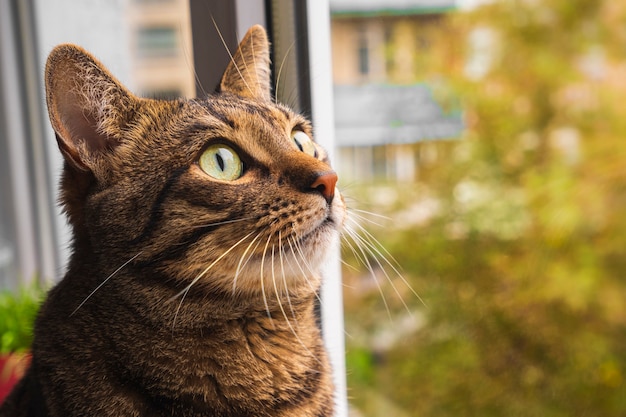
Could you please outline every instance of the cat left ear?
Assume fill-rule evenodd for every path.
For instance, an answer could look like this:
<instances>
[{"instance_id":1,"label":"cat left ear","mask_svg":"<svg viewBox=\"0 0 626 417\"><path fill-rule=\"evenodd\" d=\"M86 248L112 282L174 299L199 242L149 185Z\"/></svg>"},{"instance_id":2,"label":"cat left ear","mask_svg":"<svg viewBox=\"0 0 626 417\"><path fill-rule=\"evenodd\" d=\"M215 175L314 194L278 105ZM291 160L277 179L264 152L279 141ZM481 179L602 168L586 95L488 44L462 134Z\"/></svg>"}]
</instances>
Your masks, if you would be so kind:
<instances>
[{"instance_id":1,"label":"cat left ear","mask_svg":"<svg viewBox=\"0 0 626 417\"><path fill-rule=\"evenodd\" d=\"M271 102L270 64L269 43L265 29L261 25L256 25L250 28L240 43L220 82L219 91L227 91L245 97L260 99Z\"/></svg>"},{"instance_id":2,"label":"cat left ear","mask_svg":"<svg viewBox=\"0 0 626 417\"><path fill-rule=\"evenodd\" d=\"M100 159L121 143L125 126L131 121L139 101L114 78L100 62L81 48L74 45L67 44L58 46L50 53L46 66L45 79L47 107L51 123L56 135L58 145L66 160L71 166L80 171L94 171Z\"/></svg>"}]
</instances>

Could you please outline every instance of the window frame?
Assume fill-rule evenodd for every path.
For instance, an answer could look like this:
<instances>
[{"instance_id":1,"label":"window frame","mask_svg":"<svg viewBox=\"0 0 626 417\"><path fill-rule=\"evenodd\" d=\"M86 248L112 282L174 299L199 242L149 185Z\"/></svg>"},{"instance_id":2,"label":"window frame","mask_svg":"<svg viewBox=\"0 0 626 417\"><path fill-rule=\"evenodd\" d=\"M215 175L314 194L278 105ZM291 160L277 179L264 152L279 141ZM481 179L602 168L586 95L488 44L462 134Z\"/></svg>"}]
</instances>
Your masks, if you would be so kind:
<instances>
[{"instance_id":1,"label":"window frame","mask_svg":"<svg viewBox=\"0 0 626 417\"><path fill-rule=\"evenodd\" d=\"M56 182L50 168L51 162L48 139L45 133L45 114L43 92L38 61L36 36L37 30L33 4L29 1L0 1L0 109L3 125L0 129L0 137L7 152L9 181L2 183L4 197L10 199L10 204L4 204L8 214L13 220L12 244L14 252L14 277L1 284L13 289L33 281L46 282L53 281L61 267L54 197Z\"/></svg>"}]
</instances>

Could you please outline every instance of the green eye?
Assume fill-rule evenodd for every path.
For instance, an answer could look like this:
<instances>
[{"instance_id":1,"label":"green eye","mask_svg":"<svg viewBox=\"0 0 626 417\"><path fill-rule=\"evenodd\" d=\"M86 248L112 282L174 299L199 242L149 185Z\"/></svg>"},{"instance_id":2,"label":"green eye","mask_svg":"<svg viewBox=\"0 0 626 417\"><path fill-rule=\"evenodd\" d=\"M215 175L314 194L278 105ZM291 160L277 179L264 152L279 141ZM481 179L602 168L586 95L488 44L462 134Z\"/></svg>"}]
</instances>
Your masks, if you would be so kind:
<instances>
[{"instance_id":1,"label":"green eye","mask_svg":"<svg viewBox=\"0 0 626 417\"><path fill-rule=\"evenodd\" d=\"M307 134L301 131L293 131L291 135L292 139L296 145L299 149L301 151L307 154L316 158L318 157L318 153L314 143Z\"/></svg>"},{"instance_id":2,"label":"green eye","mask_svg":"<svg viewBox=\"0 0 626 417\"><path fill-rule=\"evenodd\" d=\"M243 165L241 160L235 151L226 145L216 144L208 147L202 154L199 161L200 168L208 175L216 179L228 181L232 181L241 177L243 173Z\"/></svg>"}]
</instances>

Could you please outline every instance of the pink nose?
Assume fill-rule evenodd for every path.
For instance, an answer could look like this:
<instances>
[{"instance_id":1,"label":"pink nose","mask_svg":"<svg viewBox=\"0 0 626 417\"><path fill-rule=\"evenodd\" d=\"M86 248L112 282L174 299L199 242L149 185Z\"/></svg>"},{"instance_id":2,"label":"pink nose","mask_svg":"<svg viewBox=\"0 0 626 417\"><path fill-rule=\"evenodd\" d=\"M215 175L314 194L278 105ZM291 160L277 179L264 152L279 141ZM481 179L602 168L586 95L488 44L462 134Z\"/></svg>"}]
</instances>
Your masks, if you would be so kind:
<instances>
[{"instance_id":1,"label":"pink nose","mask_svg":"<svg viewBox=\"0 0 626 417\"><path fill-rule=\"evenodd\" d=\"M334 192L336 184L338 179L337 174L333 171L330 171L319 174L315 181L311 184L310 189L316 190L320 192L329 204L331 204L334 196Z\"/></svg>"}]
</instances>

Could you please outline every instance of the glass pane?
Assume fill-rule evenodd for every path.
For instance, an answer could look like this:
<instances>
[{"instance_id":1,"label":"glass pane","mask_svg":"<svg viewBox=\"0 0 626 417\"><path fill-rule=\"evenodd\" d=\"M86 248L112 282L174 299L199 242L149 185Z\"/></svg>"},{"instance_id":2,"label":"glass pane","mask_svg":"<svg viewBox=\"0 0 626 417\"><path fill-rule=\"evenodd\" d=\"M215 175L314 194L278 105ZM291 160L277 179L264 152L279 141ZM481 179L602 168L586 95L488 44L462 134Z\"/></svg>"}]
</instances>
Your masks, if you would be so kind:
<instances>
[{"instance_id":1,"label":"glass pane","mask_svg":"<svg viewBox=\"0 0 626 417\"><path fill-rule=\"evenodd\" d=\"M17 283L17 252L14 225L13 207L12 204L13 199L10 179L12 174L9 171L8 150L5 130L0 128L0 232L0 288L15 288ZM0 110L0 122L3 113ZM1 126L7 126L3 122Z\"/></svg>"},{"instance_id":2,"label":"glass pane","mask_svg":"<svg viewBox=\"0 0 626 417\"><path fill-rule=\"evenodd\" d=\"M625 3L608 0L462 1L457 9L452 2L428 0L333 0L333 43L340 178L353 211L347 224L348 234L344 252L345 304L348 381L353 412L359 416L574 416L588 411L597 416L626 416L626 251L626 130ZM370 75L364 81L358 71L361 30L368 32Z\"/></svg>"},{"instance_id":3,"label":"glass pane","mask_svg":"<svg viewBox=\"0 0 626 417\"><path fill-rule=\"evenodd\" d=\"M348 390L353 414L364 417L387 416L405 417L418 415L415 397L420 388L415 382L421 366L413 352L421 332L428 331L428 310L422 298L427 298L429 288L425 276L413 266L424 255L420 251L420 228L438 215L441 202L434 197L437 185L432 172L451 162L450 155L458 144L463 131L461 112L454 99L444 101L445 80L438 80L429 74L429 56L433 40L454 5L454 1L362 1L330 0L331 11L336 139L340 183L350 208L346 229L343 256L345 264L343 269L346 336Z\"/></svg>"}]
</instances>

